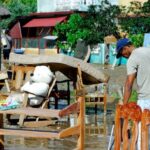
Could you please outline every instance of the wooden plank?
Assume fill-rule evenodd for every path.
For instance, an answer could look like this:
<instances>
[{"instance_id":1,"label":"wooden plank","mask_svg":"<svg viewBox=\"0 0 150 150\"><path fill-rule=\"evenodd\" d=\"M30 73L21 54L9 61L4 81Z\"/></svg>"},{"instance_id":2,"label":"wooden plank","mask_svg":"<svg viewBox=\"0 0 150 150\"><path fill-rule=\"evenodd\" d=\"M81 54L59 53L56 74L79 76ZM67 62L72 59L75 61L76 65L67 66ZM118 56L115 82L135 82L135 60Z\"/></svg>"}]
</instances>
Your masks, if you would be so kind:
<instances>
[{"instance_id":1,"label":"wooden plank","mask_svg":"<svg viewBox=\"0 0 150 150\"><path fill-rule=\"evenodd\" d=\"M26 93L24 93L23 101L22 108L26 108L28 103L28 94ZM24 120L26 116L23 114L21 115L20 115L18 123L19 126L23 126Z\"/></svg>"},{"instance_id":2,"label":"wooden plank","mask_svg":"<svg viewBox=\"0 0 150 150\"><path fill-rule=\"evenodd\" d=\"M7 110L3 110L5 111L0 110L0 113L3 114L16 114L21 115L34 116L47 118L50 117L55 118L53 117L59 118L59 114L60 110L45 109L36 108L26 107L27 108L22 108Z\"/></svg>"},{"instance_id":3,"label":"wooden plank","mask_svg":"<svg viewBox=\"0 0 150 150\"><path fill-rule=\"evenodd\" d=\"M85 98L84 97L80 97L79 96L78 101L80 104L80 112L77 120L77 124L80 125L79 132L80 130L80 134L77 145L78 149L83 150L84 150L85 136L85 116L84 118L85 114Z\"/></svg>"},{"instance_id":4,"label":"wooden plank","mask_svg":"<svg viewBox=\"0 0 150 150\"><path fill-rule=\"evenodd\" d=\"M104 102L85 102L85 105L104 105Z\"/></svg>"},{"instance_id":5,"label":"wooden plank","mask_svg":"<svg viewBox=\"0 0 150 150\"><path fill-rule=\"evenodd\" d=\"M4 136L2 135L0 135L0 150L4 150ZM3 114L0 114L0 128L3 128Z\"/></svg>"},{"instance_id":6,"label":"wooden plank","mask_svg":"<svg viewBox=\"0 0 150 150\"><path fill-rule=\"evenodd\" d=\"M26 127L32 128L43 127L50 125L55 123L57 121L49 120L43 120L41 121L36 121L24 122L23 126Z\"/></svg>"},{"instance_id":7,"label":"wooden plank","mask_svg":"<svg viewBox=\"0 0 150 150\"><path fill-rule=\"evenodd\" d=\"M12 75L12 81L11 81L14 88L18 90L20 89L20 88L24 83L24 76L25 78L25 82L29 79L30 75L29 75L32 71L33 73L33 71L35 67L31 66L24 66L14 65L11 67Z\"/></svg>"},{"instance_id":8,"label":"wooden plank","mask_svg":"<svg viewBox=\"0 0 150 150\"><path fill-rule=\"evenodd\" d=\"M149 132L150 118L150 110L146 109L142 112L141 125L141 150L148 150L149 148Z\"/></svg>"},{"instance_id":9,"label":"wooden plank","mask_svg":"<svg viewBox=\"0 0 150 150\"><path fill-rule=\"evenodd\" d=\"M15 89L19 90L17 89L20 89L21 85L22 87L23 81L23 75L24 75L22 71L20 70L19 69L16 73L15 83L15 87L14 85Z\"/></svg>"},{"instance_id":10,"label":"wooden plank","mask_svg":"<svg viewBox=\"0 0 150 150\"><path fill-rule=\"evenodd\" d=\"M80 104L77 102L75 103L74 103L61 110L59 114L60 116L61 117L66 116L70 114L79 112L80 108Z\"/></svg>"},{"instance_id":11,"label":"wooden plank","mask_svg":"<svg viewBox=\"0 0 150 150\"><path fill-rule=\"evenodd\" d=\"M0 129L0 135L11 135L15 136L13 135L18 136L28 137L37 138L51 138L49 139L54 138L58 138L58 133L49 132L45 131L47 132L37 131L26 130L22 130L8 129Z\"/></svg>"},{"instance_id":12,"label":"wooden plank","mask_svg":"<svg viewBox=\"0 0 150 150\"><path fill-rule=\"evenodd\" d=\"M79 128L80 130L80 125L79 125L65 129L59 133L59 138L63 138L74 135L78 135L80 132Z\"/></svg>"},{"instance_id":13,"label":"wooden plank","mask_svg":"<svg viewBox=\"0 0 150 150\"><path fill-rule=\"evenodd\" d=\"M94 94L89 94L85 95L85 98L104 98L106 96L103 94L98 94L92 93Z\"/></svg>"}]
</instances>

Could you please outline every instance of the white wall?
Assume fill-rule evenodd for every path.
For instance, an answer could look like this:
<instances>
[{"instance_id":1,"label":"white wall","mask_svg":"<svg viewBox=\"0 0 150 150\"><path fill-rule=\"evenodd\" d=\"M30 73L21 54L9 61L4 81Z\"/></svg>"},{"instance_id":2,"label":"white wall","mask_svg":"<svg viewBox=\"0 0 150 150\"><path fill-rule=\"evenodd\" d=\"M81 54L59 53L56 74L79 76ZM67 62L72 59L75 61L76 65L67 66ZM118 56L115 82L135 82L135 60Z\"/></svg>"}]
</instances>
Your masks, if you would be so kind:
<instances>
[{"instance_id":1,"label":"white wall","mask_svg":"<svg viewBox=\"0 0 150 150\"><path fill-rule=\"evenodd\" d=\"M98 5L100 4L102 0L37 0L37 12L51 12L60 11L75 10L83 10L83 11L88 9L88 6L94 4L94 5ZM118 0L108 0L113 4L118 4Z\"/></svg>"},{"instance_id":2,"label":"white wall","mask_svg":"<svg viewBox=\"0 0 150 150\"><path fill-rule=\"evenodd\" d=\"M37 12L54 12L56 9L56 1L58 0L37 0Z\"/></svg>"}]
</instances>

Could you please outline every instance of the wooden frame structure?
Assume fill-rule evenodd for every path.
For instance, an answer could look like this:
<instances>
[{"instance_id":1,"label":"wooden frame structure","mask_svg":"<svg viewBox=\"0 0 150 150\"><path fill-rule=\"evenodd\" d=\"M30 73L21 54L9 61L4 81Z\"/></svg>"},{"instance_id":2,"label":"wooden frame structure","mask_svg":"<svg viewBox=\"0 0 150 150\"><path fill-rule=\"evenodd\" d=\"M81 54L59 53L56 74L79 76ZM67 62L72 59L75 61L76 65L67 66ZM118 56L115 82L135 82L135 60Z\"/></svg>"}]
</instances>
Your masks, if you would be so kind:
<instances>
[{"instance_id":1,"label":"wooden frame structure","mask_svg":"<svg viewBox=\"0 0 150 150\"><path fill-rule=\"evenodd\" d=\"M25 122L25 119L26 115L20 115L18 124L21 126L30 127L37 127L46 126L50 124L51 124L51 120L49 117L48 120L44 121L39 121L39 118L41 117L37 117L36 120L36 121ZM53 79L51 83L50 82L50 86L46 97L44 97L44 99L40 107L41 109L48 108L49 98L52 90L56 82L56 77L53 77ZM22 108L30 107L28 104L28 93L26 92L25 91L23 103L22 106Z\"/></svg>"},{"instance_id":2,"label":"wooden frame structure","mask_svg":"<svg viewBox=\"0 0 150 150\"><path fill-rule=\"evenodd\" d=\"M17 91L21 92L20 90L24 83L30 80L30 74L34 72L35 66L28 66L16 65L12 65L11 68L11 72L12 74L10 82L11 87L11 91L15 92ZM24 122L25 116L26 115L20 115L19 120L19 125L22 126L30 127L37 126L45 126L50 124L52 122L50 121L46 121L48 120L40 122L38 120L40 119L36 119L36 123L35 121L33 122ZM49 86L49 90L47 96L48 97L44 97L44 100L42 104L41 108L44 108L48 103L48 99L52 90L52 89L54 86L56 82L56 78L54 77L52 82L51 82ZM24 108L28 106L28 97L26 93L25 94L23 100L23 102L22 107ZM10 119L10 115L8 115L8 119Z\"/></svg>"},{"instance_id":3,"label":"wooden frame structure","mask_svg":"<svg viewBox=\"0 0 150 150\"><path fill-rule=\"evenodd\" d=\"M77 148L79 150L84 150L84 146L85 126L84 120L85 110L85 99L84 90L82 82L82 76L80 68L78 66L77 84L78 90L79 92L79 89L82 94L82 96L77 96L77 101L73 104L69 106L62 110L52 110L48 109L32 108L28 107L24 108L2 111L0 111L0 139L0 144L1 150L5 149L4 148L4 144L3 140L4 140L2 135L14 135L27 137L40 138L51 138L49 139L55 138L59 139L74 135L78 135ZM3 114L13 114L24 115L42 117L47 118L51 118L55 117L58 118L66 116L73 113L77 113L78 114L77 125L73 126L75 127L70 127L66 129L65 129L58 133L50 132L43 132L27 130L22 130L24 129L17 130L5 128L3 128Z\"/></svg>"},{"instance_id":4,"label":"wooden frame structure","mask_svg":"<svg viewBox=\"0 0 150 150\"><path fill-rule=\"evenodd\" d=\"M96 130L99 134L101 129L102 129L105 136L107 133L106 119L107 107L107 90L106 86L107 86L105 82L104 89L103 93L99 93L101 92L96 90L95 92L88 94L85 95L85 107L88 106L93 106L95 111L95 123L96 121L97 123L97 116L98 116L97 114L98 106L103 106L104 111L103 118L103 124L100 126L96 123L95 124L95 126L86 126L86 129L90 135L92 132L90 131L95 131L92 133L96 133ZM95 89L97 89L96 85L95 84Z\"/></svg>"},{"instance_id":5,"label":"wooden frame structure","mask_svg":"<svg viewBox=\"0 0 150 150\"><path fill-rule=\"evenodd\" d=\"M76 103L73 104L69 106L62 110L50 110L46 109L30 108L24 108L16 109L12 110L0 111L1 124L0 135L14 135L27 137L40 138L54 138L58 139L63 138L74 135L79 135L79 136L77 144L77 149L82 150L84 149L84 97L79 97ZM40 117L47 117L45 118L52 117L52 118L54 117L58 118L63 117L72 113L77 113L79 112L78 118L77 121L77 125L73 127L71 127L61 131L60 133L56 133L52 132L53 133L47 132L43 132L27 130L19 129L21 130L7 129L2 128L2 119L3 114L16 114L21 115L19 114L26 115L30 115ZM3 140L2 138L1 141Z\"/></svg>"},{"instance_id":6,"label":"wooden frame structure","mask_svg":"<svg viewBox=\"0 0 150 150\"><path fill-rule=\"evenodd\" d=\"M138 133L138 124L140 120L141 122L141 116L142 112L140 107L135 103L132 103L134 102L123 105L118 105L116 109L115 122L115 137L114 150L120 150L121 146L123 149L124 150L128 150L128 147L131 150L135 150L136 148L136 144ZM131 140L129 143L128 135L129 125L130 119L132 122L132 130L131 136L132 134ZM123 119L123 127L121 131L121 128L121 119ZM121 138L123 142L121 143ZM143 149L141 150L145 150L147 149Z\"/></svg>"},{"instance_id":7,"label":"wooden frame structure","mask_svg":"<svg viewBox=\"0 0 150 150\"><path fill-rule=\"evenodd\" d=\"M19 90L20 90L21 86L26 82L29 81L30 77L30 74L33 73L33 72L35 68L34 66L26 66L12 65L11 69L12 75L11 82L10 80L11 84L10 82L11 86L11 90L16 90L14 91Z\"/></svg>"}]
</instances>

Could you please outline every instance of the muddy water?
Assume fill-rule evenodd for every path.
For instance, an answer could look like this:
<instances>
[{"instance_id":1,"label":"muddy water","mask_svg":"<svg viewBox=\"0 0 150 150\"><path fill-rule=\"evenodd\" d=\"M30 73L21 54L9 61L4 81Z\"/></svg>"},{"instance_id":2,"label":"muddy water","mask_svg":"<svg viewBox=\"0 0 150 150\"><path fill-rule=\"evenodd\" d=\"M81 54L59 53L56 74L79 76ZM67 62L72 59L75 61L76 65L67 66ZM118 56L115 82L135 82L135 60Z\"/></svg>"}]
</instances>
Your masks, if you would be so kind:
<instances>
[{"instance_id":1,"label":"muddy water","mask_svg":"<svg viewBox=\"0 0 150 150\"><path fill-rule=\"evenodd\" d=\"M103 118L103 114L97 115L98 116L92 115L86 115L85 119L87 128L88 127L92 127L86 129L85 144L85 150L107 150L108 146L109 137L113 122L114 116L112 113L108 113L105 117L105 119ZM34 139L36 138L26 138L15 136L5 136L5 150L49 150L72 150L76 148L77 137L72 137L59 140L40 139L40 138ZM106 134L104 131L103 124L104 122L102 121L106 121L105 127L106 131ZM58 124L57 128L61 126L61 125L64 120L59 124ZM97 128L96 129L93 127L97 126ZM72 120L70 124L74 124L72 122Z\"/></svg>"}]
</instances>

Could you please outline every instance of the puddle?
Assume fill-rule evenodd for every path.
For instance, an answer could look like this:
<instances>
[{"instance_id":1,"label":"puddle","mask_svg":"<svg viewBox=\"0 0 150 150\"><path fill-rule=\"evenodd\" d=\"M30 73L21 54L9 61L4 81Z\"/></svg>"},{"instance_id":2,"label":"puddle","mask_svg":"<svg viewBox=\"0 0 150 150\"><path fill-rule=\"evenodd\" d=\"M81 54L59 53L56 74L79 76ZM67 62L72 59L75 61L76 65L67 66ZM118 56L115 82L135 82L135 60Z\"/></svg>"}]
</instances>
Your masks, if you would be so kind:
<instances>
[{"instance_id":1,"label":"puddle","mask_svg":"<svg viewBox=\"0 0 150 150\"><path fill-rule=\"evenodd\" d=\"M88 110L86 111L85 120L86 125L85 144L85 150L107 150L108 148L109 137L111 130L114 118L114 113L110 110L104 115L100 108L97 112L97 115L93 114L96 112L93 110ZM73 136L68 138L56 140L52 139L29 138L27 138L16 136L5 136L5 150L54 150L73 150L76 148L77 140L77 136ZM57 125L48 127L45 127L44 130L50 130L66 128L70 123L70 126L74 126L77 122L74 115L71 115L71 119L65 118L62 119L58 121ZM43 130L43 129L44 128L40 129L38 130Z\"/></svg>"},{"instance_id":2,"label":"puddle","mask_svg":"<svg viewBox=\"0 0 150 150\"><path fill-rule=\"evenodd\" d=\"M85 150L107 150L108 148L109 137L111 130L113 122L114 117L113 113L109 112L105 115L105 118L103 113L98 112L98 115L86 115L85 118L86 126L85 145ZM17 136L5 136L5 150L51 150L73 150L76 148L77 138L78 137L71 137L63 139L57 140L44 139L36 138L25 138ZM65 121L69 118L65 118L67 119L60 120L57 126L57 128L61 127L62 129L62 125L66 127ZM72 127L76 121L72 116L69 122Z\"/></svg>"}]
</instances>

